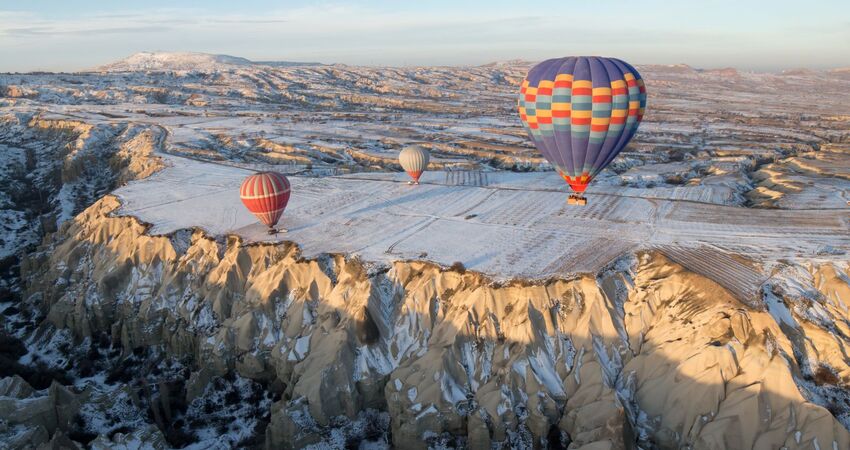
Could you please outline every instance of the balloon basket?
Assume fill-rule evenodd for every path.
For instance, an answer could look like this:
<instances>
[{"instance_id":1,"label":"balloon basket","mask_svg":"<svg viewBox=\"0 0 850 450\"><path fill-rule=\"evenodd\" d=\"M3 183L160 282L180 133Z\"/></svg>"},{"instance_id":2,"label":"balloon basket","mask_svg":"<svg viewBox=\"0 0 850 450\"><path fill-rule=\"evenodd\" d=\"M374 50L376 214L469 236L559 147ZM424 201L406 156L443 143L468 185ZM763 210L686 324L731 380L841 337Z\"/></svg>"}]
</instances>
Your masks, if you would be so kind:
<instances>
[{"instance_id":1,"label":"balloon basket","mask_svg":"<svg viewBox=\"0 0 850 450\"><path fill-rule=\"evenodd\" d=\"M567 204L572 205L576 205L583 206L587 205L587 198L580 195L579 195L574 194L570 195L567 201Z\"/></svg>"},{"instance_id":2,"label":"balloon basket","mask_svg":"<svg viewBox=\"0 0 850 450\"><path fill-rule=\"evenodd\" d=\"M287 233L285 232L289 231L284 228L269 228L268 233L270 235L275 235L281 233Z\"/></svg>"}]
</instances>

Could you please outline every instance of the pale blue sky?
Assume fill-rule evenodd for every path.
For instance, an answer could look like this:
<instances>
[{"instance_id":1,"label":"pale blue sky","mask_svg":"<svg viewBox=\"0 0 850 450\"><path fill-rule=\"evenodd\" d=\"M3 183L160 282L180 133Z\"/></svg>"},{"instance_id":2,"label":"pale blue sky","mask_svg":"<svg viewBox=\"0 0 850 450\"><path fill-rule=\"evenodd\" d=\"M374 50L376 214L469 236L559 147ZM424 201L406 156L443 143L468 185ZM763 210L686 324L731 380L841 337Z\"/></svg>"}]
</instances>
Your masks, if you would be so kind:
<instances>
[{"instance_id":1,"label":"pale blue sky","mask_svg":"<svg viewBox=\"0 0 850 450\"><path fill-rule=\"evenodd\" d=\"M734 67L756 70L774 70L796 67L826 68L850 66L850 5L847 0L771 1L723 0L701 1L614 0L554 1L373 0L327 2L242 0L218 1L145 0L137 2L78 0L0 0L0 71L79 70L116 60L138 51L194 51L228 54L256 60L283 60L376 65L464 65L519 58L535 61L550 57L585 54L616 56L637 64L664 64L685 63L698 67Z\"/></svg>"}]
</instances>

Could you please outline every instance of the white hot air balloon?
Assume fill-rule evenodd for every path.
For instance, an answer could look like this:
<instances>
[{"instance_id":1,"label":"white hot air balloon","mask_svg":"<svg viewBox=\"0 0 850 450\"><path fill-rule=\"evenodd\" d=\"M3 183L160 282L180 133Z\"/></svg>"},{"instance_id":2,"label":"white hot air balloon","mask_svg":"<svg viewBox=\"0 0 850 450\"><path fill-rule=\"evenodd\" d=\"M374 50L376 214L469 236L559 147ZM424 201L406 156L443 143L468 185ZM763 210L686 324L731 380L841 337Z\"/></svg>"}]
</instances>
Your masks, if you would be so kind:
<instances>
[{"instance_id":1,"label":"white hot air balloon","mask_svg":"<svg viewBox=\"0 0 850 450\"><path fill-rule=\"evenodd\" d=\"M424 171L427 169L430 157L429 151L424 147L420 145L412 145L404 148L399 155L399 162L402 167L414 181L408 183L410 184L419 184L419 179Z\"/></svg>"}]
</instances>

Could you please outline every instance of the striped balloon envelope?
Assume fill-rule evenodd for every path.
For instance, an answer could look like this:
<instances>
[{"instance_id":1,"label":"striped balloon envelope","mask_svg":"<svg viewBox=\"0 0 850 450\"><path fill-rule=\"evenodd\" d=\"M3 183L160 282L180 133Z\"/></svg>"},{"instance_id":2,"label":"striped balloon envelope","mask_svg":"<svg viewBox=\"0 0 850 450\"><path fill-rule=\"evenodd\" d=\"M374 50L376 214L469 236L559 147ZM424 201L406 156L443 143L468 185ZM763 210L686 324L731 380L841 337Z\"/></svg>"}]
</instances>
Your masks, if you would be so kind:
<instances>
[{"instance_id":1,"label":"striped balloon envelope","mask_svg":"<svg viewBox=\"0 0 850 450\"><path fill-rule=\"evenodd\" d=\"M260 222L272 229L280 219L288 203L291 191L289 181L284 175L274 172L260 172L247 177L242 183L240 191L240 198L248 210L258 218Z\"/></svg>"},{"instance_id":2,"label":"striped balloon envelope","mask_svg":"<svg viewBox=\"0 0 850 450\"><path fill-rule=\"evenodd\" d=\"M646 93L643 79L631 65L618 59L601 57L568 57L544 61L531 69L522 84L518 104L520 118L534 144L576 193L583 193L593 178L613 160L633 137L643 117L646 105Z\"/></svg>"},{"instance_id":3,"label":"striped balloon envelope","mask_svg":"<svg viewBox=\"0 0 850 450\"><path fill-rule=\"evenodd\" d=\"M422 174L427 168L430 158L430 153L426 148L420 145L412 145L404 148L399 155L399 162L402 167L417 184Z\"/></svg>"}]
</instances>

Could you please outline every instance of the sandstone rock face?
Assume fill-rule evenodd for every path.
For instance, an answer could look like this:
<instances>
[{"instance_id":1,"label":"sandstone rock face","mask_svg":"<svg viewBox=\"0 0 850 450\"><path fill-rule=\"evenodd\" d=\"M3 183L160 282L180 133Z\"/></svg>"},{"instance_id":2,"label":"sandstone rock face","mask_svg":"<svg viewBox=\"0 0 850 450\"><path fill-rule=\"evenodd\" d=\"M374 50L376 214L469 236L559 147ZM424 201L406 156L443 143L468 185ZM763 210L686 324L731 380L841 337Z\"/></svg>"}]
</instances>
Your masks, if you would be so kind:
<instances>
[{"instance_id":1,"label":"sandstone rock face","mask_svg":"<svg viewBox=\"0 0 850 450\"><path fill-rule=\"evenodd\" d=\"M0 442L8 442L9 448L61 448L69 441L62 432L67 433L80 406L87 396L86 394L76 394L55 382L47 389L40 391L35 390L24 380L17 376L0 379Z\"/></svg>"},{"instance_id":2,"label":"sandstone rock face","mask_svg":"<svg viewBox=\"0 0 850 450\"><path fill-rule=\"evenodd\" d=\"M158 348L169 357L187 361L191 369L180 388L158 389L158 419L167 425L171 400L162 400L165 391L189 403L207 392L213 380L231 373L263 384L280 396L269 408L268 425L256 430L267 448L299 448L310 444L339 442L334 430L390 428L394 447L421 448L437 445L596 448L812 448L850 448L844 400L850 370L844 352L850 282L847 266L777 267L759 306L742 303L714 281L688 271L656 252L626 256L599 274L535 283L494 284L476 273L451 271L423 262L397 262L388 267L374 267L354 259L331 255L305 261L295 245L245 245L236 238L211 239L199 230L185 230L170 236L149 236L135 219L110 216L118 201L106 196L60 229L22 268L29 283L26 305L45 314L44 330L66 330L82 342L106 332L129 355L140 348ZM53 399L26 421L51 433L64 420ZM124 439L161 444L160 434L138 430L95 440L105 447ZM15 395L31 395L24 385L4 381ZM44 439L34 430L32 440Z\"/></svg>"},{"instance_id":3,"label":"sandstone rock face","mask_svg":"<svg viewBox=\"0 0 850 450\"><path fill-rule=\"evenodd\" d=\"M162 128L127 124L91 124L77 120L53 118L46 115L5 112L0 117L0 153L4 157L0 177L0 227L3 231L0 241L0 302L9 297L18 297L22 289L18 276L18 260L35 247L45 235L56 231L59 223L72 218L108 191L131 180L145 177L162 167L162 161L152 153L161 146L165 133Z\"/></svg>"},{"instance_id":4,"label":"sandstone rock face","mask_svg":"<svg viewBox=\"0 0 850 450\"><path fill-rule=\"evenodd\" d=\"M6 97L13 98L18 98L33 97L38 93L33 90L26 87L15 85L7 85L5 86L0 86L0 94Z\"/></svg>"}]
</instances>

